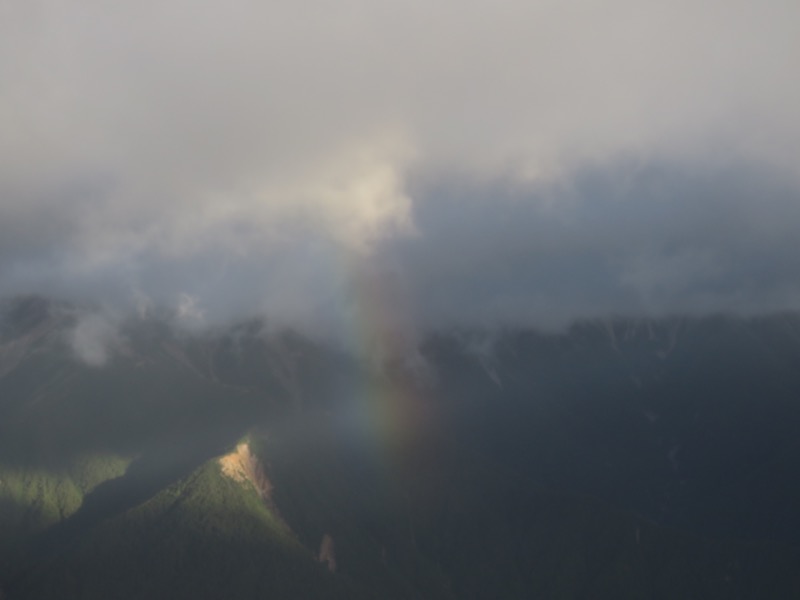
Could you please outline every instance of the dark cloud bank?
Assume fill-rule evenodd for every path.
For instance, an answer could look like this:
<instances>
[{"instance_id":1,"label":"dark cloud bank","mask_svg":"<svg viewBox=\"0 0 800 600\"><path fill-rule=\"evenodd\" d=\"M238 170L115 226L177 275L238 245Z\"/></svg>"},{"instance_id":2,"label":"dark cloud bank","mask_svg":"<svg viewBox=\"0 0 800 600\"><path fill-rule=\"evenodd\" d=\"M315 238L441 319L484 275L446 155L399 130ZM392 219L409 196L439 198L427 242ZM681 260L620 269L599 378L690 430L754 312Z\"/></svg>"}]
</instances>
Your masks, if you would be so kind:
<instances>
[{"instance_id":1,"label":"dark cloud bank","mask_svg":"<svg viewBox=\"0 0 800 600\"><path fill-rule=\"evenodd\" d=\"M746 167L708 168L661 163L582 169L558 184L527 188L500 181L473 185L450 181L435 183L424 190L431 201L419 204L414 216L421 232L417 238L390 241L381 249L384 257L408 278L408 285L426 323L469 322L560 326L579 317L725 312L747 314L800 308L800 241L800 193L794 183L766 171Z\"/></svg>"},{"instance_id":2,"label":"dark cloud bank","mask_svg":"<svg viewBox=\"0 0 800 600\"><path fill-rule=\"evenodd\" d=\"M327 236L296 234L278 241L278 248L236 255L221 249L211 240L190 255L169 257L146 248L122 260L92 267L72 264L64 249L74 242L68 203L61 213L31 222L25 236L4 238L2 278L3 294L37 293L120 308L144 310L158 306L173 307L189 324L202 325L260 314L290 325L313 323L329 331L351 326L377 303L386 305L379 325L423 327L518 325L558 328L577 318L629 315L699 314L721 312L745 314L800 309L800 193L793 182L768 171L745 166L711 169L662 164L585 168L554 184L540 185L462 177L418 177L411 185L414 231L381 238L366 250L354 250ZM67 226L53 227L51 219Z\"/></svg>"}]
</instances>

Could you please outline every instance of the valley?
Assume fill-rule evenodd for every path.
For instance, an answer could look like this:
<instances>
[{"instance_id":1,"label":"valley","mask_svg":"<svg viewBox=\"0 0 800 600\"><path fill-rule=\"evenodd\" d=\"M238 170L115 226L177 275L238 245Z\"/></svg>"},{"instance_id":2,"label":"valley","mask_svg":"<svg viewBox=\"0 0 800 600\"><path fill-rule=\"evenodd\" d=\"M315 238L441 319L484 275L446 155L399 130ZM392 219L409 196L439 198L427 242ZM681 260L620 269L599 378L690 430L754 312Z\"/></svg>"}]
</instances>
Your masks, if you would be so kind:
<instances>
[{"instance_id":1,"label":"valley","mask_svg":"<svg viewBox=\"0 0 800 600\"><path fill-rule=\"evenodd\" d=\"M793 429L800 412L800 316L782 315L752 319L728 317L585 321L562 333L451 331L429 335L414 359L394 355L376 367L334 346L289 332L269 332L257 320L202 334L183 333L162 320L134 318L122 323L104 365L87 364L71 349L69 333L80 313L40 299L23 299L5 308L0 351L0 584L5 598L427 598L788 598L800 595L800 527L795 509L800 496L796 477L800 453Z\"/></svg>"}]
</instances>

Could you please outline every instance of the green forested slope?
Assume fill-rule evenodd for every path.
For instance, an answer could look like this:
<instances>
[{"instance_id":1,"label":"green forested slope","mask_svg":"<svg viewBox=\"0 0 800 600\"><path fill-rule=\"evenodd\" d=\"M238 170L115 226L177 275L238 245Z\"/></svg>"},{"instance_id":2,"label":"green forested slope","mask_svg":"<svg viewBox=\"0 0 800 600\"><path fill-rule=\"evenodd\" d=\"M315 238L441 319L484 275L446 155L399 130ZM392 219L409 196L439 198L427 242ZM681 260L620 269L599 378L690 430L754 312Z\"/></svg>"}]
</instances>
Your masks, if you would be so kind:
<instances>
[{"instance_id":1,"label":"green forested slope","mask_svg":"<svg viewBox=\"0 0 800 600\"><path fill-rule=\"evenodd\" d=\"M800 595L800 558L794 550L774 544L724 543L666 529L593 501L540 490L518 475L457 447L458 453L438 457L433 468L415 463L419 456L400 466L392 481L351 460L346 440L326 439L315 425L316 442L306 443L302 452L270 440L253 441L269 474L270 497L265 499L251 483L224 475L216 458L136 506L100 520L84 522L61 536L46 532L33 537L15 571L5 572L6 592L11 599L190 598L541 598L545 599L654 598L791 598ZM328 535L335 544L335 573L317 559L321 541Z\"/></svg>"},{"instance_id":2,"label":"green forested slope","mask_svg":"<svg viewBox=\"0 0 800 600\"><path fill-rule=\"evenodd\" d=\"M125 598L331 598L754 599L800 597L800 557L795 546L759 534L794 530L790 504L797 487L789 477L800 456L791 425L797 409L800 320L590 324L561 336L519 332L496 339L490 351L462 335L442 335L422 347L428 375L392 363L376 373L340 351L292 334L266 334L254 322L220 334L188 335L156 322L133 322L123 332L124 342L102 367L83 364L66 345L63 319L36 305L13 327L0 328L0 592L5 600ZM243 478L224 473L218 459L246 442L254 461Z\"/></svg>"},{"instance_id":3,"label":"green forested slope","mask_svg":"<svg viewBox=\"0 0 800 600\"><path fill-rule=\"evenodd\" d=\"M261 501L255 490L221 476L217 463L211 462L185 479L170 486L139 506L106 521L74 538L59 554L33 566L11 591L14 598L212 598L313 597L322 589L328 597L352 597L347 587L328 573Z\"/></svg>"}]
</instances>

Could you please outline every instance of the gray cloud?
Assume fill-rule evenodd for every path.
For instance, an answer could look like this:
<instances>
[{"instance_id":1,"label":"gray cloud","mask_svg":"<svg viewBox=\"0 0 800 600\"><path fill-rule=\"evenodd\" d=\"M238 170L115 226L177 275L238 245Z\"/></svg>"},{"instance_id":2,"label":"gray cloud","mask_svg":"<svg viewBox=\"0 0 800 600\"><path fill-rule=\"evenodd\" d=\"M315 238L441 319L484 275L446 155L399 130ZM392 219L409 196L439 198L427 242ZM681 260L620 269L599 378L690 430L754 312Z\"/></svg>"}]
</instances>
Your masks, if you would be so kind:
<instances>
[{"instance_id":1,"label":"gray cloud","mask_svg":"<svg viewBox=\"0 0 800 600\"><path fill-rule=\"evenodd\" d=\"M800 243L796 235L800 222L800 192L792 181L742 165L725 169L693 168L673 164L637 165L629 163L584 170L569 177L569 185L543 185L531 190L503 180L486 183L426 182L416 192L429 199L419 203L415 217L421 232L416 240L391 240L382 249L382 256L408 279L404 282L427 325L480 323L492 325L522 323L559 327L578 317L718 312L751 313L800 308Z\"/></svg>"},{"instance_id":2,"label":"gray cloud","mask_svg":"<svg viewBox=\"0 0 800 600\"><path fill-rule=\"evenodd\" d=\"M311 328L354 331L372 303L392 307L370 318L389 329L463 320L557 323L578 315L632 312L767 310L798 306L796 274L800 148L800 82L793 73L800 46L800 6L795 2L640 2L423 2L201 3L173 0L115 5L91 1L74 5L42 0L1 5L0 17L0 294L35 292L136 307L165 304L195 320L216 321L255 311Z\"/></svg>"}]
</instances>

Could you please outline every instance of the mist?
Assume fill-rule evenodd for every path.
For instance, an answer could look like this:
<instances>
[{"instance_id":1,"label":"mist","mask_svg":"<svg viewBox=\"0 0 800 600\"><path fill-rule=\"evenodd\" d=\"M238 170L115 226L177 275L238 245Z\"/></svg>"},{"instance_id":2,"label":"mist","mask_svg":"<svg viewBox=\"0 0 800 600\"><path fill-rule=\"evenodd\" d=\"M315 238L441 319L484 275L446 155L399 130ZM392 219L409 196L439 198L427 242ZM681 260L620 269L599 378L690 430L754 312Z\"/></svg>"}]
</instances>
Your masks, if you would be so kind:
<instances>
[{"instance_id":1,"label":"mist","mask_svg":"<svg viewBox=\"0 0 800 600\"><path fill-rule=\"evenodd\" d=\"M799 308L798 245L793 234L800 229L800 87L793 68L800 50L800 8L793 2L670 3L596 2L402 3L350 1L343 4L192 3L173 1L110 7L93 2L74 7L48 1L2 6L0 41L0 295L40 294L134 313L165 307L186 327L197 329L252 316L340 338L366 326L379 338L454 325L560 327L577 318L623 314L758 313ZM102 364L108 332L90 323L74 339L79 357Z\"/></svg>"}]
</instances>

